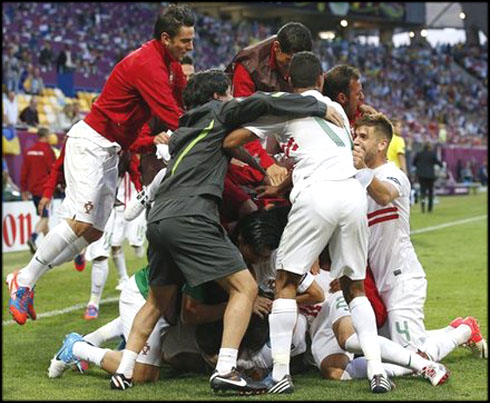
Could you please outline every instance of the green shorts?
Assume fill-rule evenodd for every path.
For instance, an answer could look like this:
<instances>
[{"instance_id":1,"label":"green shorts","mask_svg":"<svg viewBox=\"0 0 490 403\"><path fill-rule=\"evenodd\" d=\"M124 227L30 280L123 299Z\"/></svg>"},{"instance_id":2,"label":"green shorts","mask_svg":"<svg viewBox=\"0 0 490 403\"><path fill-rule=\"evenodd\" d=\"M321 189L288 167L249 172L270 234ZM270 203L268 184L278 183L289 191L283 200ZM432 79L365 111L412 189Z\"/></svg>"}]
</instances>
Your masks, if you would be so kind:
<instances>
[{"instance_id":1,"label":"green shorts","mask_svg":"<svg viewBox=\"0 0 490 403\"><path fill-rule=\"evenodd\" d=\"M149 285L154 286L170 285L175 284L179 286L186 282L193 287L209 281L220 279L247 268L241 254L237 248L231 241L219 221L204 216L195 215L165 218L158 221L148 223L147 227L149 272Z\"/></svg>"}]
</instances>

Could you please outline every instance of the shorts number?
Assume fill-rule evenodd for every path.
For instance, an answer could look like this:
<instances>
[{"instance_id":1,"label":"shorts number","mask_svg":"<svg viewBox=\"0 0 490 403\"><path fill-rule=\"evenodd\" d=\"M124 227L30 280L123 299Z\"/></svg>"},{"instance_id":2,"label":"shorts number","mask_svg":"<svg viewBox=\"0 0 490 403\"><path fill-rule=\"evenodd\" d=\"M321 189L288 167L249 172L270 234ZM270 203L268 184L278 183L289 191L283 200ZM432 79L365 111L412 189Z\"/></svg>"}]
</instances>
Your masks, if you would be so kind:
<instances>
[{"instance_id":1,"label":"shorts number","mask_svg":"<svg viewBox=\"0 0 490 403\"><path fill-rule=\"evenodd\" d=\"M407 321L403 321L403 330L400 325L401 322L397 322L399 321L395 322L396 331L400 334L405 335L406 340L409 342L410 342L410 335Z\"/></svg>"},{"instance_id":2,"label":"shorts number","mask_svg":"<svg viewBox=\"0 0 490 403\"><path fill-rule=\"evenodd\" d=\"M345 311L349 311L348 305L343 297L344 296L339 296L336 300L336 304L335 306L337 310L343 309Z\"/></svg>"}]
</instances>

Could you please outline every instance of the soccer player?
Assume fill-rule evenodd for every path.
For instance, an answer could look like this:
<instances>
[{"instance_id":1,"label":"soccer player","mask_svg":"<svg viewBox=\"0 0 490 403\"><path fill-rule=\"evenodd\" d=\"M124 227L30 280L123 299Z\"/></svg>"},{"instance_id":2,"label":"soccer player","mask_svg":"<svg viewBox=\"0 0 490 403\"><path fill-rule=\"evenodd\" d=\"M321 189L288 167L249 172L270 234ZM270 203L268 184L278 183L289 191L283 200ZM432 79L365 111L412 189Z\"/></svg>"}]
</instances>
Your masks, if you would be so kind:
<instances>
[{"instance_id":1,"label":"soccer player","mask_svg":"<svg viewBox=\"0 0 490 403\"><path fill-rule=\"evenodd\" d=\"M365 357L353 358L354 354L362 354L358 337L355 333L347 304L344 299L337 280L333 282L329 271L321 269L319 274L315 276L315 280L323 290L326 296L324 303L316 306L304 307L301 311L308 318L312 357L324 378L338 380L361 379L366 377L367 367ZM435 386L442 384L448 379L449 373L443 365L431 361L415 353L384 337L378 337L384 369L391 376L398 376L410 374L420 374Z\"/></svg>"},{"instance_id":2,"label":"soccer player","mask_svg":"<svg viewBox=\"0 0 490 403\"><path fill-rule=\"evenodd\" d=\"M33 146L26 150L22 163L20 185L23 200L28 200L28 193L32 194L32 199L40 218L35 227L35 228L27 242L32 254L36 253L36 240L39 233L43 233L45 237L49 230L49 211L45 208L39 212L38 207L42 196L44 185L48 179L51 168L56 159L54 152L50 146L49 141L50 132L47 128L42 127L37 130L38 140Z\"/></svg>"},{"instance_id":3,"label":"soccer player","mask_svg":"<svg viewBox=\"0 0 490 403\"><path fill-rule=\"evenodd\" d=\"M301 276L309 270L328 243L331 257L333 278L340 278L344 295L352 314L352 321L368 364L368 376L372 392L385 393L393 388L381 362L374 311L364 293L363 283L366 268L368 232L366 216L366 197L364 187L356 177L358 173L353 164L351 149L353 143L346 114L340 105L321 95L320 91L323 87L323 73L319 59L312 52L299 52L292 57L290 75L294 91L327 102L329 108L335 108L342 114L345 125L343 129L317 118L310 118L287 120L267 116L244 128L234 131L224 140L224 147L233 147L255 138L265 138L269 135L274 135L287 157L294 159L293 180L294 187L290 195L292 208L279 246L275 287L275 298L269 319L272 350L274 365L272 373L273 385L268 389L270 393L292 393L294 388L289 372L289 354L292 332L297 315L296 290ZM365 182L369 182L369 172L362 172L366 174Z\"/></svg>"},{"instance_id":4,"label":"soccer player","mask_svg":"<svg viewBox=\"0 0 490 403\"><path fill-rule=\"evenodd\" d=\"M149 241L150 291L148 299L136 316L123 357L116 373L111 379L111 388L124 389L130 386L135 359L157 319L172 309L172 299L184 279L192 287L214 279L230 294L224 317L224 327L221 347L216 370L210 378L211 387L215 390L227 390L250 393L260 393L264 391L264 386L248 380L235 370L238 347L248 324L257 292L257 286L241 256L226 235L219 222L217 209L223 193L223 184L229 160L221 145L227 133L245 123L267 113L295 116L305 116L312 115L330 118L334 108L325 109L325 104L312 97L304 97L293 94L267 94L259 93L242 100L231 100L229 80L223 72L215 70L195 74L184 91L184 98L188 111L180 120L179 130L170 137L169 147L171 158L164 178L156 195L155 203L149 213L147 236Z\"/></svg>"},{"instance_id":5,"label":"soccer player","mask_svg":"<svg viewBox=\"0 0 490 403\"><path fill-rule=\"evenodd\" d=\"M424 270L418 259L410 238L409 216L410 212L410 183L406 175L392 163L388 162L386 154L393 130L390 121L382 114L366 115L355 123L354 165L360 169L367 167L374 171L374 178L368 188L369 251L368 256L378 291L388 311L388 321L379 332L397 343L425 353L434 361L439 361L458 346L464 343L472 344L478 349L480 356L487 357L487 343L483 337L476 319L471 317L454 319L447 328L427 332L425 328L423 307L426 299L427 282Z\"/></svg>"},{"instance_id":6,"label":"soccer player","mask_svg":"<svg viewBox=\"0 0 490 403\"><path fill-rule=\"evenodd\" d=\"M67 134L65 161L66 196L60 210L61 217L67 218L50 231L27 266L8 278L10 295L9 310L17 323L22 325L26 322L29 312L33 313L33 288L40 277L51 268L70 260L89 244L100 238L114 204L117 176L118 150L129 148L136 138L139 130L150 118L151 112L166 123L170 129L176 130L180 111L174 96L170 72L175 68L181 69L180 61L187 52L193 49L194 29L194 17L191 10L184 6L170 6L157 19L154 31L154 38L127 56L115 66L100 95L85 118L73 126Z\"/></svg>"}]
</instances>

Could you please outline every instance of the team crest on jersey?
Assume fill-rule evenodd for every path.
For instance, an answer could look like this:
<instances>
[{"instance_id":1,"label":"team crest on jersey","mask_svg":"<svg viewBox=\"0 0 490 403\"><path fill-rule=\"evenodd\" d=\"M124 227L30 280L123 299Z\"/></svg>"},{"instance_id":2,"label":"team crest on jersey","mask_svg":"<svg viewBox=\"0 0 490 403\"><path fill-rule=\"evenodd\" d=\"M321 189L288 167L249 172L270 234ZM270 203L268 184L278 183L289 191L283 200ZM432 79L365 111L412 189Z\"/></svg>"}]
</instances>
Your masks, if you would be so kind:
<instances>
[{"instance_id":1,"label":"team crest on jersey","mask_svg":"<svg viewBox=\"0 0 490 403\"><path fill-rule=\"evenodd\" d=\"M142 354L144 355L148 355L148 354L150 350L150 347L146 342L145 345L141 351Z\"/></svg>"},{"instance_id":2,"label":"team crest on jersey","mask_svg":"<svg viewBox=\"0 0 490 403\"><path fill-rule=\"evenodd\" d=\"M91 214L89 213L93 210L94 206L92 202L90 201L88 201L88 202L84 204L84 208L87 214Z\"/></svg>"}]
</instances>

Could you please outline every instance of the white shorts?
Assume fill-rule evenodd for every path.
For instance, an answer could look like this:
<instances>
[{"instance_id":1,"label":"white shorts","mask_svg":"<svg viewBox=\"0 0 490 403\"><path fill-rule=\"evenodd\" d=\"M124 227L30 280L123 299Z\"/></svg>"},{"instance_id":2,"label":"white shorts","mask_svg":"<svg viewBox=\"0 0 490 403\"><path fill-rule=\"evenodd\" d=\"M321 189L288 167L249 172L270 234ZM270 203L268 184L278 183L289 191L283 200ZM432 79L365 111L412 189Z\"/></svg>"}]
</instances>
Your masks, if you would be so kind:
<instances>
[{"instance_id":1,"label":"white shorts","mask_svg":"<svg viewBox=\"0 0 490 403\"><path fill-rule=\"evenodd\" d=\"M64 162L64 172L66 184L65 197L61 205L59 212L60 217L72 219L92 224L94 228L103 231L114 204L117 184L118 168L118 146L103 147L87 138L87 133L95 138L102 137L82 120L74 125L67 134Z\"/></svg>"},{"instance_id":2,"label":"white shorts","mask_svg":"<svg viewBox=\"0 0 490 403\"><path fill-rule=\"evenodd\" d=\"M424 306L426 298L427 286L427 281L425 277L414 278L410 277L406 277L402 274L397 277L395 285L387 292L380 293L381 298L387 308L388 317L386 322L380 330L379 328L379 334L384 336L401 345L415 351L419 348L427 336L424 321Z\"/></svg>"},{"instance_id":3,"label":"white shorts","mask_svg":"<svg viewBox=\"0 0 490 403\"><path fill-rule=\"evenodd\" d=\"M345 275L354 280L364 280L367 258L368 235L366 191L356 178L351 178L346 180L316 182L302 190L295 200L288 217L288 221L280 241L277 257L276 269L290 272L301 275L309 271L311 267L328 243L332 262L331 269L332 278L336 279Z\"/></svg>"},{"instance_id":4,"label":"white shorts","mask_svg":"<svg viewBox=\"0 0 490 403\"><path fill-rule=\"evenodd\" d=\"M338 291L333 294L329 294L327 301L323 304L322 308L313 322L310 328L311 348L312 355L316 366L320 368L323 360L328 356L335 354L346 354L352 361L354 354L348 352L340 347L333 331L333 324L342 317L350 316L349 308L343 296L342 291Z\"/></svg>"},{"instance_id":5,"label":"white shorts","mask_svg":"<svg viewBox=\"0 0 490 403\"><path fill-rule=\"evenodd\" d=\"M97 258L102 257L109 258L111 250L112 241L113 235L113 231L115 220L115 210L113 209L105 226L103 236L96 241L90 244L87 248L85 254L85 259L90 262Z\"/></svg>"},{"instance_id":6,"label":"white shorts","mask_svg":"<svg viewBox=\"0 0 490 403\"><path fill-rule=\"evenodd\" d=\"M146 229L146 222L145 211L142 211L140 215L135 219L131 221L127 221L124 217L124 209L117 207L115 209L115 220L112 239L112 246L122 246L124 240L127 239L130 245L133 246L138 247L143 245L146 237L145 235Z\"/></svg>"},{"instance_id":7,"label":"white shorts","mask_svg":"<svg viewBox=\"0 0 490 403\"><path fill-rule=\"evenodd\" d=\"M123 327L123 335L127 341L135 316L146 301L140 292L136 284L135 277L131 276L121 293L119 301L119 312ZM161 362L161 338L169 326L167 322L162 318L160 318L154 328L141 352L137 356L136 362L154 366L160 366Z\"/></svg>"}]
</instances>

